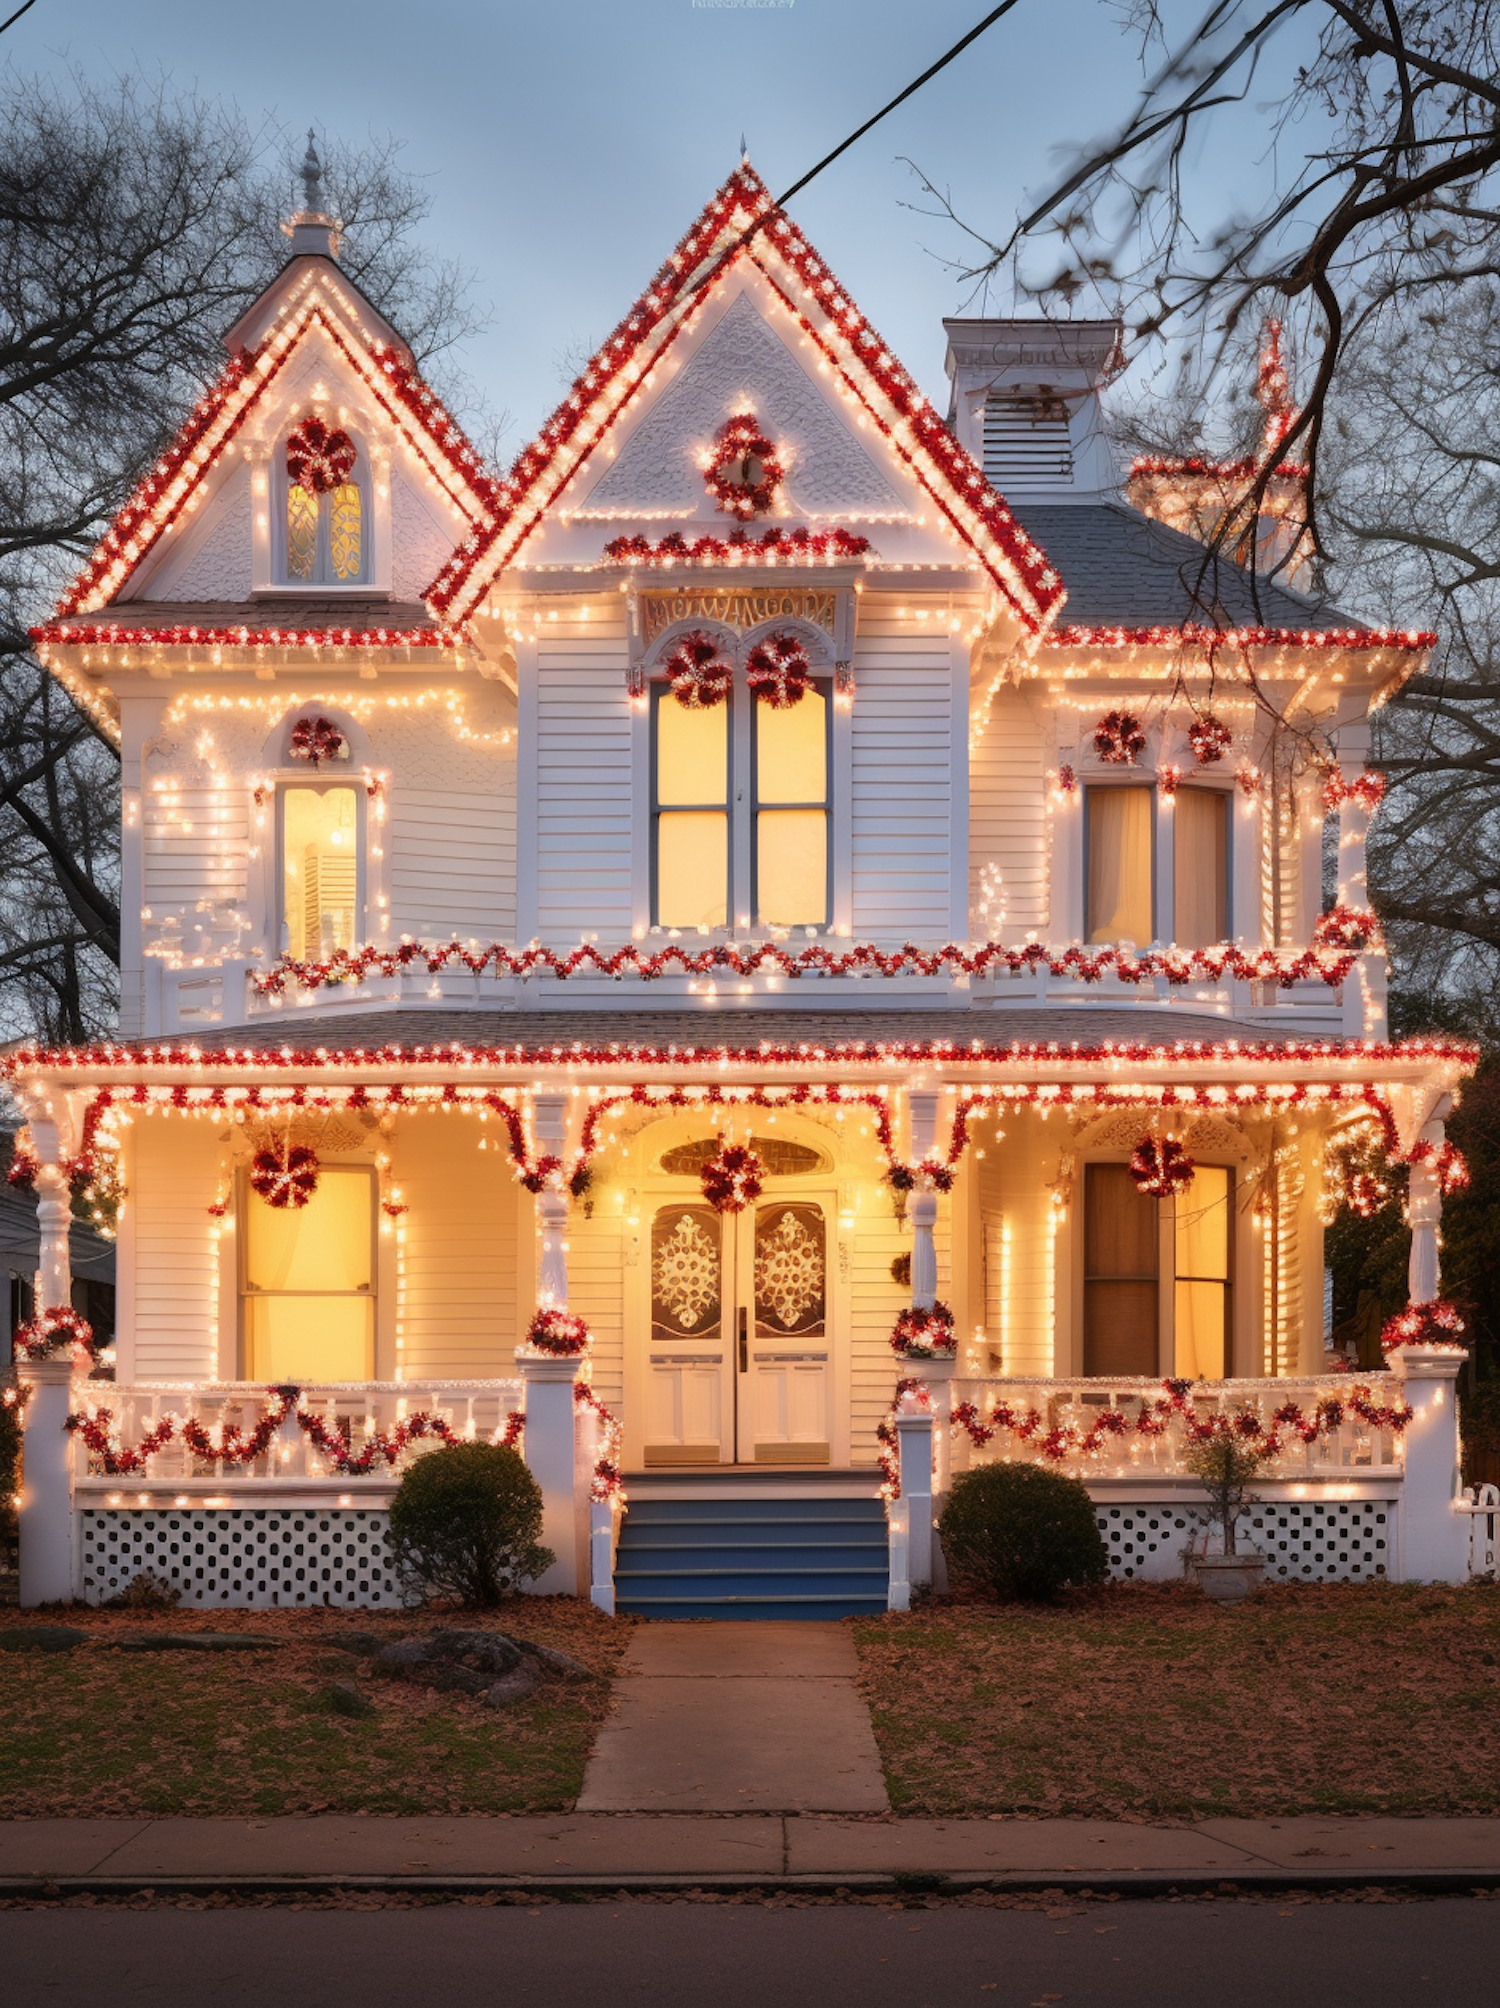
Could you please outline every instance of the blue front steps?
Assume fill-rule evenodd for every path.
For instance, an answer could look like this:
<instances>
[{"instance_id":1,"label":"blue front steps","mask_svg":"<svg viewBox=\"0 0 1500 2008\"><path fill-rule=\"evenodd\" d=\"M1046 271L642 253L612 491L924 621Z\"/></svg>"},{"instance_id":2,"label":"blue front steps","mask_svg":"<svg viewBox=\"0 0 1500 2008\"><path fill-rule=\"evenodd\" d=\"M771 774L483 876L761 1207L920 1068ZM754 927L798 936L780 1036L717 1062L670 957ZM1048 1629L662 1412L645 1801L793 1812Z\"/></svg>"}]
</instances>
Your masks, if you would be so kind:
<instances>
[{"instance_id":1,"label":"blue front steps","mask_svg":"<svg viewBox=\"0 0 1500 2008\"><path fill-rule=\"evenodd\" d=\"M619 1610L656 1618L779 1619L825 1620L885 1611L888 1585L887 1531L883 1502L877 1497L763 1497L739 1496L632 1496L622 1527L615 1572L616 1603Z\"/></svg>"}]
</instances>

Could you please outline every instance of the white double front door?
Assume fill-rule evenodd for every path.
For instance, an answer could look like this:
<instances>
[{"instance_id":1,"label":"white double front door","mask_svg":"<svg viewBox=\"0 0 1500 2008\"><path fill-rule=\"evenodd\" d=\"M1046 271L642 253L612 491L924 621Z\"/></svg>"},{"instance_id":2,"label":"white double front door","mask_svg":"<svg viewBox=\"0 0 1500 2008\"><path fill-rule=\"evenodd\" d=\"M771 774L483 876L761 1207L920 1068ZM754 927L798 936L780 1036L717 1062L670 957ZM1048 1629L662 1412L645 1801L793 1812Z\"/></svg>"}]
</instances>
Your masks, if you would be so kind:
<instances>
[{"instance_id":1,"label":"white double front door","mask_svg":"<svg viewBox=\"0 0 1500 2008\"><path fill-rule=\"evenodd\" d=\"M834 1193L800 1188L779 1197L768 1190L741 1214L720 1216L694 1191L679 1198L653 1196L649 1212L649 1254L636 1323L634 1400L627 1400L642 1433L631 1431L645 1467L721 1464L828 1464L831 1459L838 1358Z\"/></svg>"}]
</instances>

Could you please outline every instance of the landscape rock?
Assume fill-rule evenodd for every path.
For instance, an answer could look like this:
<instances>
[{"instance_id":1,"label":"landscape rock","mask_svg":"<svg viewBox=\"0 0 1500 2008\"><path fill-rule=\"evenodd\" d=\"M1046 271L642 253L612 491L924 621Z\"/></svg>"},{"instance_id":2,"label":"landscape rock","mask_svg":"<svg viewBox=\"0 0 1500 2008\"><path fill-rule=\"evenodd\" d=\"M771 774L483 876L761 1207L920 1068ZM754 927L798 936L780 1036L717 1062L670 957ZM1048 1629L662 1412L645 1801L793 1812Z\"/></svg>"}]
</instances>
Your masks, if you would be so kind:
<instances>
[{"instance_id":1,"label":"landscape rock","mask_svg":"<svg viewBox=\"0 0 1500 2008\"><path fill-rule=\"evenodd\" d=\"M285 1641L277 1636L251 1633L216 1633L206 1632L178 1633L162 1632L133 1634L110 1638L106 1635L101 1642L125 1652L151 1652L172 1651L227 1652L279 1648Z\"/></svg>"},{"instance_id":2,"label":"landscape rock","mask_svg":"<svg viewBox=\"0 0 1500 2008\"><path fill-rule=\"evenodd\" d=\"M505 1707L523 1698L532 1692L538 1684L536 1675L527 1667L522 1666L490 1685L484 1695L485 1704L492 1707Z\"/></svg>"},{"instance_id":3,"label":"landscape rock","mask_svg":"<svg viewBox=\"0 0 1500 2008\"><path fill-rule=\"evenodd\" d=\"M365 1717L375 1712L373 1702L351 1683L337 1682L330 1684L324 1691L324 1697L330 1709L338 1714L350 1717Z\"/></svg>"},{"instance_id":4,"label":"landscape rock","mask_svg":"<svg viewBox=\"0 0 1500 2008\"><path fill-rule=\"evenodd\" d=\"M51 1625L28 1625L23 1627L0 1629L0 1651L19 1652L29 1651L56 1652L68 1651L88 1640L91 1633L79 1628Z\"/></svg>"},{"instance_id":5,"label":"landscape rock","mask_svg":"<svg viewBox=\"0 0 1500 2008\"><path fill-rule=\"evenodd\" d=\"M328 1635L321 1642L331 1649L348 1653L360 1658L372 1657L382 1650L389 1642L382 1634L360 1631L351 1631Z\"/></svg>"},{"instance_id":6,"label":"landscape rock","mask_svg":"<svg viewBox=\"0 0 1500 2008\"><path fill-rule=\"evenodd\" d=\"M571 1678L594 1679L598 1677L594 1670L568 1655L556 1649L527 1641L517 1640L516 1644L521 1652L552 1672Z\"/></svg>"},{"instance_id":7,"label":"landscape rock","mask_svg":"<svg viewBox=\"0 0 1500 2008\"><path fill-rule=\"evenodd\" d=\"M400 1640L381 1648L374 1656L371 1670L388 1676L415 1681L443 1691L459 1692L475 1697L483 1696L497 1679L513 1673L521 1664L521 1651L517 1645L503 1634L473 1630L444 1629L427 1635Z\"/></svg>"}]
</instances>

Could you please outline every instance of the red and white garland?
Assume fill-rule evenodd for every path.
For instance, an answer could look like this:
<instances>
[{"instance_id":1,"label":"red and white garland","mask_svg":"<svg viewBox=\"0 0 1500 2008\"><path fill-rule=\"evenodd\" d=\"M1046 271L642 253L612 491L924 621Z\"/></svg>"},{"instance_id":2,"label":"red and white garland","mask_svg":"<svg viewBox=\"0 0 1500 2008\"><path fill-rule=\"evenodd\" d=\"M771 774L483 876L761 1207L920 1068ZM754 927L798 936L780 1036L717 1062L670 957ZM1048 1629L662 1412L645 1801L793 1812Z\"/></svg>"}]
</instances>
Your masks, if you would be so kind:
<instances>
[{"instance_id":1,"label":"red and white garland","mask_svg":"<svg viewBox=\"0 0 1500 2008\"><path fill-rule=\"evenodd\" d=\"M764 1163L750 1146L727 1143L703 1167L699 1180L705 1200L720 1214L737 1214L755 1201L763 1190Z\"/></svg>"},{"instance_id":2,"label":"red and white garland","mask_svg":"<svg viewBox=\"0 0 1500 2008\"><path fill-rule=\"evenodd\" d=\"M794 635L775 633L766 637L752 649L747 659L747 681L753 697L775 709L790 709L813 687L807 650Z\"/></svg>"},{"instance_id":3,"label":"red and white garland","mask_svg":"<svg viewBox=\"0 0 1500 2008\"><path fill-rule=\"evenodd\" d=\"M642 535L622 535L607 542L602 557L609 562L640 567L669 569L681 564L743 566L836 564L864 557L871 551L870 539L839 526L827 531L814 532L800 525L790 529L774 527L755 537L738 528L725 539L707 536L690 540L678 531L654 541Z\"/></svg>"},{"instance_id":4,"label":"red and white garland","mask_svg":"<svg viewBox=\"0 0 1500 2008\"><path fill-rule=\"evenodd\" d=\"M1441 1146L1421 1137L1408 1154L1407 1163L1413 1166L1430 1164L1438 1180L1441 1191L1445 1196L1468 1187L1472 1180L1466 1159L1457 1146L1445 1139Z\"/></svg>"},{"instance_id":5,"label":"red and white garland","mask_svg":"<svg viewBox=\"0 0 1500 2008\"><path fill-rule=\"evenodd\" d=\"M348 759L348 743L342 731L325 716L299 718L292 728L289 750L292 759L308 761L316 771L324 761Z\"/></svg>"},{"instance_id":6,"label":"red and white garland","mask_svg":"<svg viewBox=\"0 0 1500 2008\"><path fill-rule=\"evenodd\" d=\"M939 1300L927 1307L909 1306L900 1313L893 1328L890 1341L892 1349L898 1356L916 1359L951 1357L956 1353L956 1331L953 1310L945 1303Z\"/></svg>"},{"instance_id":7,"label":"red and white garland","mask_svg":"<svg viewBox=\"0 0 1500 2008\"><path fill-rule=\"evenodd\" d=\"M1205 714L1195 718L1188 731L1188 739L1196 760L1200 766L1215 764L1222 759L1232 743L1232 732L1227 724L1212 714Z\"/></svg>"},{"instance_id":8,"label":"red and white garland","mask_svg":"<svg viewBox=\"0 0 1500 2008\"><path fill-rule=\"evenodd\" d=\"M1335 768L1326 775L1323 790L1323 801L1325 809L1331 812L1347 801L1357 802L1367 813L1373 815L1383 801L1387 791L1387 781L1384 773L1377 769L1368 769L1347 783Z\"/></svg>"},{"instance_id":9,"label":"red and white garland","mask_svg":"<svg viewBox=\"0 0 1500 2008\"><path fill-rule=\"evenodd\" d=\"M1409 1305L1386 1321L1381 1332L1381 1347L1385 1353L1404 1347L1449 1351L1463 1348L1467 1329L1466 1324L1457 1307L1451 1300L1440 1298Z\"/></svg>"},{"instance_id":10,"label":"red and white garland","mask_svg":"<svg viewBox=\"0 0 1500 2008\"><path fill-rule=\"evenodd\" d=\"M721 510L745 520L770 511L785 473L773 442L762 433L753 411L732 415L718 431L705 479Z\"/></svg>"},{"instance_id":11,"label":"red and white garland","mask_svg":"<svg viewBox=\"0 0 1500 2008\"><path fill-rule=\"evenodd\" d=\"M15 1331L12 1343L15 1352L24 1359L35 1361L80 1351L96 1357L98 1350L92 1325L70 1306L52 1306L44 1308L35 1318Z\"/></svg>"},{"instance_id":12,"label":"red and white garland","mask_svg":"<svg viewBox=\"0 0 1500 2008\"><path fill-rule=\"evenodd\" d=\"M583 1319L559 1307L538 1308L527 1329L524 1343L535 1351L559 1357L579 1357L587 1351L592 1337L590 1329Z\"/></svg>"},{"instance_id":13,"label":"red and white garland","mask_svg":"<svg viewBox=\"0 0 1500 2008\"><path fill-rule=\"evenodd\" d=\"M611 1501L623 1494L623 1477L622 1462L623 1430L616 1416L598 1397L587 1380L580 1378L574 1382L574 1398L576 1406L587 1408L597 1416L602 1426L604 1442L593 1468L590 1489L590 1500L599 1503Z\"/></svg>"},{"instance_id":14,"label":"red and white garland","mask_svg":"<svg viewBox=\"0 0 1500 2008\"><path fill-rule=\"evenodd\" d=\"M1160 1198L1171 1197L1191 1184L1195 1169L1194 1162L1178 1142L1170 1137L1159 1140L1147 1134L1136 1146L1129 1163L1129 1170L1138 1190L1145 1196Z\"/></svg>"},{"instance_id":15,"label":"red and white garland","mask_svg":"<svg viewBox=\"0 0 1500 2008\"><path fill-rule=\"evenodd\" d=\"M357 450L349 434L340 428L331 428L318 416L312 414L289 435L286 448L287 470L290 481L313 496L327 493L347 482L356 465Z\"/></svg>"},{"instance_id":16,"label":"red and white garland","mask_svg":"<svg viewBox=\"0 0 1500 2008\"><path fill-rule=\"evenodd\" d=\"M317 1190L320 1168L316 1152L309 1146L273 1141L256 1151L251 1161L249 1179L252 1189L273 1208L298 1210L306 1206Z\"/></svg>"},{"instance_id":17,"label":"red and white garland","mask_svg":"<svg viewBox=\"0 0 1500 2008\"><path fill-rule=\"evenodd\" d=\"M701 710L714 708L728 700L733 686L733 667L721 655L719 642L703 630L691 630L682 635L664 661L663 668L674 696L684 708Z\"/></svg>"},{"instance_id":18,"label":"red and white garland","mask_svg":"<svg viewBox=\"0 0 1500 2008\"><path fill-rule=\"evenodd\" d=\"M1124 711L1112 710L1099 719L1093 738L1094 749L1100 760L1110 764L1134 765L1148 742L1136 716Z\"/></svg>"},{"instance_id":19,"label":"red and white garland","mask_svg":"<svg viewBox=\"0 0 1500 2008\"><path fill-rule=\"evenodd\" d=\"M1320 916L1313 925L1312 936L1314 944L1319 947L1339 949L1357 953L1380 943L1382 936L1377 916L1370 909L1358 909L1339 903Z\"/></svg>"}]
</instances>

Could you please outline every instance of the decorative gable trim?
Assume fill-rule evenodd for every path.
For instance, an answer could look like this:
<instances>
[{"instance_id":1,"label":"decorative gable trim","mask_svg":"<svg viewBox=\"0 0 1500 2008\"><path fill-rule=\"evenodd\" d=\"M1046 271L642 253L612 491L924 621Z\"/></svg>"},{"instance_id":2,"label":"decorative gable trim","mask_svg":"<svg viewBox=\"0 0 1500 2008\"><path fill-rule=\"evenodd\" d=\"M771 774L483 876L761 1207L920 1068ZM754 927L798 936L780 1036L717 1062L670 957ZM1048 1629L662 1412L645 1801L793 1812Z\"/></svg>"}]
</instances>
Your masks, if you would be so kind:
<instances>
[{"instance_id":1,"label":"decorative gable trim","mask_svg":"<svg viewBox=\"0 0 1500 2008\"><path fill-rule=\"evenodd\" d=\"M837 373L961 539L979 556L989 575L1028 631L1039 632L1054 618L1065 596L1061 579L974 462L750 167L742 165L716 194L637 303L615 329L498 489L496 521L460 545L434 583L428 599L434 613L454 621L467 618L495 576L511 563L572 476L648 383L654 366L692 322L715 285L742 256L753 264L832 369Z\"/></svg>"},{"instance_id":2,"label":"decorative gable trim","mask_svg":"<svg viewBox=\"0 0 1500 2008\"><path fill-rule=\"evenodd\" d=\"M472 524L487 523L496 507L499 486L446 408L397 349L376 341L367 353L354 346L321 303L314 301L267 335L256 350L235 354L213 388L196 406L165 455L148 471L57 606L58 619L107 606L185 508L189 499L209 476L303 339L321 330L402 438Z\"/></svg>"}]
</instances>

